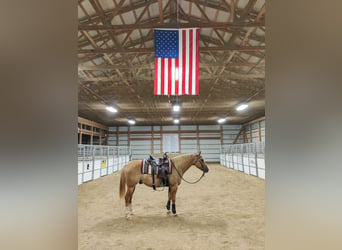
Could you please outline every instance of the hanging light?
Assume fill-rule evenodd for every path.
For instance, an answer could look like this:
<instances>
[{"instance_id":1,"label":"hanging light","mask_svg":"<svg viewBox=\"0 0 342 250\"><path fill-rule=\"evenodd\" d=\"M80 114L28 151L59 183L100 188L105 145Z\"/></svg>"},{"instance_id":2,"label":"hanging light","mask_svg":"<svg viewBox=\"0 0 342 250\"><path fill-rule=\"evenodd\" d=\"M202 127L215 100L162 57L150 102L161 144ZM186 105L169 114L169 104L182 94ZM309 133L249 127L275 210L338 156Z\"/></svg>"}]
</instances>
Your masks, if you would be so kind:
<instances>
[{"instance_id":1,"label":"hanging light","mask_svg":"<svg viewBox=\"0 0 342 250\"><path fill-rule=\"evenodd\" d=\"M116 113L117 111L117 109L112 106L107 106L106 109L107 110L113 113Z\"/></svg>"},{"instance_id":2,"label":"hanging light","mask_svg":"<svg viewBox=\"0 0 342 250\"><path fill-rule=\"evenodd\" d=\"M178 103L174 103L173 106L173 111L177 112L180 111L180 105Z\"/></svg>"},{"instance_id":3,"label":"hanging light","mask_svg":"<svg viewBox=\"0 0 342 250\"><path fill-rule=\"evenodd\" d=\"M248 104L242 103L244 104L240 104L236 109L237 111L241 111L246 109L248 106Z\"/></svg>"},{"instance_id":4,"label":"hanging light","mask_svg":"<svg viewBox=\"0 0 342 250\"><path fill-rule=\"evenodd\" d=\"M223 123L227 120L224 118L220 118L218 121L218 123Z\"/></svg>"},{"instance_id":5,"label":"hanging light","mask_svg":"<svg viewBox=\"0 0 342 250\"><path fill-rule=\"evenodd\" d=\"M174 121L175 124L178 124L179 123L179 119L177 118L175 118Z\"/></svg>"},{"instance_id":6,"label":"hanging light","mask_svg":"<svg viewBox=\"0 0 342 250\"><path fill-rule=\"evenodd\" d=\"M130 118L129 117L128 122L129 124L134 125L136 123L134 119Z\"/></svg>"}]
</instances>

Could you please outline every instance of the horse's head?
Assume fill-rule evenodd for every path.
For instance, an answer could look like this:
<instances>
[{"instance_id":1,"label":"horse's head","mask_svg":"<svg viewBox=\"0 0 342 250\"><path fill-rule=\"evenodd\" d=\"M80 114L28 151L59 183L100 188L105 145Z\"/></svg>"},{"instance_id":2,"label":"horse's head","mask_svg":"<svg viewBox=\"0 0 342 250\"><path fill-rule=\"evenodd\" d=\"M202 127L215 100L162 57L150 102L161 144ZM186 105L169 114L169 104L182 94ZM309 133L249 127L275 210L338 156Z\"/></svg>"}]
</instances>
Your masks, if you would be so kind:
<instances>
[{"instance_id":1,"label":"horse's head","mask_svg":"<svg viewBox=\"0 0 342 250\"><path fill-rule=\"evenodd\" d=\"M197 155L196 153L196 159L194 164L197 168L201 170L205 173L207 173L209 170L201 154L201 150Z\"/></svg>"}]
</instances>

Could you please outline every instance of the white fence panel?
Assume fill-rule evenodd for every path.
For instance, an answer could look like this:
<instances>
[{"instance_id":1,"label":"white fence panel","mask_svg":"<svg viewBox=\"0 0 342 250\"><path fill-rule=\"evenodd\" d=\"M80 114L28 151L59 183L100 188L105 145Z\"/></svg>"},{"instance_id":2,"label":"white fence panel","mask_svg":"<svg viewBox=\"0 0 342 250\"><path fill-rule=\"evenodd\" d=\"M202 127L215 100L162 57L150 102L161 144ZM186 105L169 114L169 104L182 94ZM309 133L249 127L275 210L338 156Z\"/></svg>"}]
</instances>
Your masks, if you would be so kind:
<instances>
[{"instance_id":1,"label":"white fence panel","mask_svg":"<svg viewBox=\"0 0 342 250\"><path fill-rule=\"evenodd\" d=\"M255 143L238 144L224 145L221 149L221 158L222 156L221 165L222 165L245 173L251 175L264 179L266 178L265 170L265 160L264 156L265 152L265 142L253 142Z\"/></svg>"},{"instance_id":2,"label":"white fence panel","mask_svg":"<svg viewBox=\"0 0 342 250\"><path fill-rule=\"evenodd\" d=\"M119 170L127 163L128 163L131 157L131 149L126 146L110 146L92 145L88 145L78 144L78 185L101 177L110 174Z\"/></svg>"}]
</instances>

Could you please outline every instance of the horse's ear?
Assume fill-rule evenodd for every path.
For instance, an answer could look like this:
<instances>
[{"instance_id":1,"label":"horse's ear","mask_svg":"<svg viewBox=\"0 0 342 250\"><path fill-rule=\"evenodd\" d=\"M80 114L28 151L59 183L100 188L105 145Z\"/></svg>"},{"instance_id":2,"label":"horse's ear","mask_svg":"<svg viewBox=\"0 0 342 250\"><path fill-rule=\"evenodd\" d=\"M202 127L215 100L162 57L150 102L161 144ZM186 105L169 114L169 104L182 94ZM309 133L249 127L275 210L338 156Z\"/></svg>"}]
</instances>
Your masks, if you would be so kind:
<instances>
[{"instance_id":1,"label":"horse's ear","mask_svg":"<svg viewBox=\"0 0 342 250\"><path fill-rule=\"evenodd\" d=\"M201 151L199 151L198 155L200 156L201 155Z\"/></svg>"}]
</instances>

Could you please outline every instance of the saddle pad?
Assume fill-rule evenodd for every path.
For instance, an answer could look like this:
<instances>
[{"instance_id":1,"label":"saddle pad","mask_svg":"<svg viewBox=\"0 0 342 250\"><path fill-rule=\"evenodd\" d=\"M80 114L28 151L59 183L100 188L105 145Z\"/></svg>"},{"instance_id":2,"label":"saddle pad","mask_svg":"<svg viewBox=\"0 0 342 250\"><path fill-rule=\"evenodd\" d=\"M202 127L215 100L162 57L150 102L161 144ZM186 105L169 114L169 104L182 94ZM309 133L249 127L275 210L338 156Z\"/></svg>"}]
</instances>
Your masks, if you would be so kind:
<instances>
[{"instance_id":1,"label":"saddle pad","mask_svg":"<svg viewBox=\"0 0 342 250\"><path fill-rule=\"evenodd\" d=\"M148 160L147 159L143 159L141 162L141 173L144 174L152 174L152 166ZM168 165L164 165L165 169L170 175L172 172L172 163L170 158L168 162L169 163ZM159 173L159 169L157 166L154 171L157 176Z\"/></svg>"}]
</instances>

